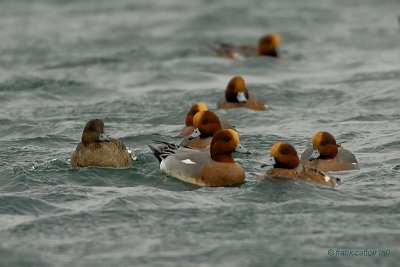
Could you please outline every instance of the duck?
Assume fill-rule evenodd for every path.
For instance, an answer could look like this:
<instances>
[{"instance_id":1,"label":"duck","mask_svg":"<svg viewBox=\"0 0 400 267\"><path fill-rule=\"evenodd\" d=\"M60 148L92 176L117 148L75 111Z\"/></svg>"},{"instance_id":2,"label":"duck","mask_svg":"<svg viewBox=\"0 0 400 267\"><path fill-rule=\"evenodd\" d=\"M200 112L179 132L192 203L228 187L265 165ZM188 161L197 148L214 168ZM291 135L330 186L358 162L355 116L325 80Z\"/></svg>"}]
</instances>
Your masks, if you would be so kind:
<instances>
[{"instance_id":1,"label":"duck","mask_svg":"<svg viewBox=\"0 0 400 267\"><path fill-rule=\"evenodd\" d=\"M222 44L218 47L213 49L217 55L217 56L225 58L234 59L242 59L247 57L266 56L276 58L283 58L283 56L279 53L278 49L282 42L282 39L279 33L273 32L261 37L258 41L258 47L245 45L246 46L239 46L228 44Z\"/></svg>"},{"instance_id":2,"label":"duck","mask_svg":"<svg viewBox=\"0 0 400 267\"><path fill-rule=\"evenodd\" d=\"M270 166L274 166L265 172L265 177L269 178L280 179L286 179L301 180L332 186L336 186L340 183L340 179L333 177L328 175L316 168L308 165L303 165L300 161L296 149L290 144L282 141L276 143L271 147L270 152L270 158L266 161L268 162L261 167Z\"/></svg>"},{"instance_id":3,"label":"duck","mask_svg":"<svg viewBox=\"0 0 400 267\"><path fill-rule=\"evenodd\" d=\"M253 110L259 111L263 111L268 110L268 106L265 104L261 98L254 94L250 94L247 89L243 77L239 76L234 76L229 82L226 88L225 93L225 98L221 101L217 103L217 108L221 109L242 108L247 108Z\"/></svg>"},{"instance_id":4,"label":"duck","mask_svg":"<svg viewBox=\"0 0 400 267\"><path fill-rule=\"evenodd\" d=\"M105 132L104 127L104 122L99 119L92 119L87 122L82 133L81 141L77 146L70 159L70 164L74 167L99 167L122 168L131 166L132 159L130 154L123 142L109 137Z\"/></svg>"},{"instance_id":5,"label":"duck","mask_svg":"<svg viewBox=\"0 0 400 267\"><path fill-rule=\"evenodd\" d=\"M342 144L337 144L335 137L331 133L324 131L319 131L315 133L312 139L312 146L308 148L302 153L301 157L301 161L305 164L316 167L321 170L326 172L331 171L360 170L360 168L357 160L354 154L348 150L342 147Z\"/></svg>"},{"instance_id":6,"label":"duck","mask_svg":"<svg viewBox=\"0 0 400 267\"><path fill-rule=\"evenodd\" d=\"M193 126L193 119L196 114L201 111L205 111L209 110L207 105L203 102L199 102L195 104L189 109L189 110L186 115L185 121L185 125L181 131L178 136L180 137L184 137L183 141L187 141L189 139L187 138L192 138L191 135L196 128L196 127ZM236 130L236 127L229 122L225 120L220 118L220 121L222 128L227 129L232 129Z\"/></svg>"},{"instance_id":7,"label":"duck","mask_svg":"<svg viewBox=\"0 0 400 267\"><path fill-rule=\"evenodd\" d=\"M181 142L180 145L184 144L185 145L192 148L197 148L202 149L208 147L211 143L213 137L218 131L222 129L222 126L219 117L213 112L208 110L206 111L199 111L193 118L193 125L195 129L186 141L187 142Z\"/></svg>"},{"instance_id":8,"label":"duck","mask_svg":"<svg viewBox=\"0 0 400 267\"><path fill-rule=\"evenodd\" d=\"M236 162L231 154L234 152L247 152L245 148L241 145L238 133L231 129L222 129L215 134L208 149L195 149L184 147L174 144L162 142L162 145L157 147L149 145L151 151L158 160L160 164L160 170L170 176L189 183L200 186L216 187L240 185L244 182L245 176L245 172L241 165Z\"/></svg>"},{"instance_id":9,"label":"duck","mask_svg":"<svg viewBox=\"0 0 400 267\"><path fill-rule=\"evenodd\" d=\"M181 137L185 137L191 135L191 134L195 128L193 125L193 117L200 111L204 111L208 110L208 106L203 102L199 102L192 105L192 106L189 110L186 115L185 121L185 125L183 129L181 131L179 135Z\"/></svg>"}]
</instances>

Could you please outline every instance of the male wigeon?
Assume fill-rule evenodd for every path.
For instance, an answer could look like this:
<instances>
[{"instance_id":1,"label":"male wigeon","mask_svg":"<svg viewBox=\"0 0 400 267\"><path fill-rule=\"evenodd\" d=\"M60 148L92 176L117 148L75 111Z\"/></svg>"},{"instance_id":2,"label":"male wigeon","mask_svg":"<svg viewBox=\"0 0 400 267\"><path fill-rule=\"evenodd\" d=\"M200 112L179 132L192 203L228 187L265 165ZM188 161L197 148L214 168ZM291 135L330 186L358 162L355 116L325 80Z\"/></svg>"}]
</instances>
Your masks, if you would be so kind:
<instances>
[{"instance_id":1,"label":"male wigeon","mask_svg":"<svg viewBox=\"0 0 400 267\"><path fill-rule=\"evenodd\" d=\"M319 131L313 136L312 141L312 146L304 151L301 156L302 163L308 165L313 166L323 171L337 171L352 170L356 170L360 169L357 160L354 155L348 150L343 148L341 144L337 144L335 139L333 135L327 132L323 131Z\"/></svg>"},{"instance_id":2,"label":"male wigeon","mask_svg":"<svg viewBox=\"0 0 400 267\"><path fill-rule=\"evenodd\" d=\"M94 119L87 122L82 135L81 142L77 145L76 149L71 156L70 162L73 167L87 167L91 166L102 167L128 167L131 163L131 157L125 145L119 140L110 138L105 134L103 121L99 119Z\"/></svg>"},{"instance_id":3,"label":"male wigeon","mask_svg":"<svg viewBox=\"0 0 400 267\"><path fill-rule=\"evenodd\" d=\"M301 164L299 160L297 152L293 146L288 143L284 142L278 142L273 145L270 151L270 157L266 164L262 166L272 166L274 167L266 171L265 176L269 178L282 179L288 179L303 180L332 186L336 186L340 180L334 177L329 176L322 172L316 168L309 166Z\"/></svg>"},{"instance_id":4,"label":"male wigeon","mask_svg":"<svg viewBox=\"0 0 400 267\"><path fill-rule=\"evenodd\" d=\"M185 121L185 125L181 132L178 136L185 137L190 137L190 136L195 129L196 127L193 126L193 119L196 114L200 111L207 111L208 109L207 105L206 104L202 102L198 102L191 107L186 116ZM223 129L235 129L235 126L223 119L220 119L220 122Z\"/></svg>"},{"instance_id":5,"label":"male wigeon","mask_svg":"<svg viewBox=\"0 0 400 267\"><path fill-rule=\"evenodd\" d=\"M246 57L264 56L268 56L278 58L282 57L278 51L278 47L282 44L282 40L281 36L278 33L274 32L260 38L258 42L258 47L250 46L239 46L228 44L223 44L219 47L214 49L217 55L218 56L233 59L240 59Z\"/></svg>"},{"instance_id":6,"label":"male wigeon","mask_svg":"<svg viewBox=\"0 0 400 267\"><path fill-rule=\"evenodd\" d=\"M200 111L204 111L208 110L208 109L207 105L203 102L199 102L195 104L194 104L187 113L185 121L185 125L180 134L178 135L182 137L183 137L187 136L191 134L195 128L194 126L193 128L193 117Z\"/></svg>"},{"instance_id":7,"label":"male wigeon","mask_svg":"<svg viewBox=\"0 0 400 267\"><path fill-rule=\"evenodd\" d=\"M225 93L225 99L217 103L217 107L220 109L243 108L246 108L260 111L268 109L267 105L263 102L263 100L255 94L249 93L246 87L244 79L240 76L234 76L229 82L226 88Z\"/></svg>"},{"instance_id":8,"label":"male wigeon","mask_svg":"<svg viewBox=\"0 0 400 267\"><path fill-rule=\"evenodd\" d=\"M195 148L203 149L210 145L213 137L218 131L222 129L221 123L217 115L211 111L199 111L193 118L193 125L195 129L189 137L185 143L180 143L188 147Z\"/></svg>"},{"instance_id":9,"label":"male wigeon","mask_svg":"<svg viewBox=\"0 0 400 267\"><path fill-rule=\"evenodd\" d=\"M243 183L245 178L245 173L243 169L233 158L231 154L236 151L241 152L245 152L244 148L241 146L238 133L231 129L223 129L216 133L213 138L209 149L193 149L182 147L172 144L164 143L164 146L158 147L149 146L151 150L160 163L160 170L171 176L181 180L187 182L201 186L228 186L237 185Z\"/></svg>"}]
</instances>

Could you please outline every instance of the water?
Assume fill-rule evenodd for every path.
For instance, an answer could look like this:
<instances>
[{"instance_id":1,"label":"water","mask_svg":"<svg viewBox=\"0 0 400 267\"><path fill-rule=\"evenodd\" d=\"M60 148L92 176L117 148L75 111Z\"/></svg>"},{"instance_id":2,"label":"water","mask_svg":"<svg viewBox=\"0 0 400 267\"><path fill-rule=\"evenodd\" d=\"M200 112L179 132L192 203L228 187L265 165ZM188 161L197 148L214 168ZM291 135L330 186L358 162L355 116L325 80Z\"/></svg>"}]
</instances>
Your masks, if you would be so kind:
<instances>
[{"instance_id":1,"label":"water","mask_svg":"<svg viewBox=\"0 0 400 267\"><path fill-rule=\"evenodd\" d=\"M399 148L400 33L398 1L288 1L149 1L9 1L0 3L0 241L0 266L325 266L396 266L400 258L400 187L398 182L400 169ZM219 115L237 126L243 145L252 151L252 155L236 155L237 159L246 170L246 184L232 188L199 188L163 175L146 145L155 139L178 141L176 135L182 127L186 111L195 102L204 100L211 108L219 100L229 79L240 74L246 79L249 90L265 97L272 111L263 113L244 110L218 111ZM263 181L256 178L264 172L260 167L271 145L280 139L293 143L299 152L305 149L314 133L319 130L330 131L357 156L362 170L337 174L345 183L334 189L305 183ZM103 118L109 134L122 140L135 151L138 159L131 168L118 170L96 168L74 169L69 166L69 156L79 141L85 122L93 118ZM267 58L254 58L241 61L233 61L217 58L208 50L208 45L223 42L252 45L262 35L271 31L280 32L288 59L279 61ZM329 249L390 251L387 256L328 256Z\"/></svg>"}]
</instances>

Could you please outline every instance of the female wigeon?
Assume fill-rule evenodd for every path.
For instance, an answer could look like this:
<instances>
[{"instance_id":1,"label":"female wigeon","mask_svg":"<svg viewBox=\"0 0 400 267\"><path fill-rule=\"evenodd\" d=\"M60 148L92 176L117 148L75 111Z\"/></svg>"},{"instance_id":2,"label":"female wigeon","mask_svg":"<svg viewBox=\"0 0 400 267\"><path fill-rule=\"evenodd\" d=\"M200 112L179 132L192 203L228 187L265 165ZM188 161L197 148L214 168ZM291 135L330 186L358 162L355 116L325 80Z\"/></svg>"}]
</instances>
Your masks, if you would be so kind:
<instances>
[{"instance_id":1,"label":"female wigeon","mask_svg":"<svg viewBox=\"0 0 400 267\"><path fill-rule=\"evenodd\" d=\"M333 135L327 132L323 131L319 131L313 136L312 141L312 146L304 151L301 156L302 163L308 165L313 166L323 171L337 171L352 170L356 170L360 169L357 161L354 155L350 151L343 148L341 144L337 144L335 139Z\"/></svg>"},{"instance_id":2,"label":"female wigeon","mask_svg":"<svg viewBox=\"0 0 400 267\"><path fill-rule=\"evenodd\" d=\"M201 149L205 148L210 145L213 137L218 131L222 129L221 123L217 115L211 111L200 111L194 116L193 121L193 125L195 129L192 133L188 139L183 145L193 148L197 148Z\"/></svg>"},{"instance_id":3,"label":"female wigeon","mask_svg":"<svg viewBox=\"0 0 400 267\"><path fill-rule=\"evenodd\" d=\"M225 99L217 103L217 107L220 109L241 108L248 108L254 110L260 111L269 109L267 107L261 98L254 94L250 94L247 89L245 83L244 79L240 76L234 76L229 82L226 88L225 93Z\"/></svg>"},{"instance_id":4,"label":"female wigeon","mask_svg":"<svg viewBox=\"0 0 400 267\"><path fill-rule=\"evenodd\" d=\"M240 59L246 57L264 56L268 56L278 58L282 57L278 51L278 47L282 44L282 40L281 36L278 33L274 32L260 38L258 42L258 47L250 46L238 46L227 44L223 44L219 47L214 49L217 55L218 56L233 59Z\"/></svg>"},{"instance_id":5,"label":"female wigeon","mask_svg":"<svg viewBox=\"0 0 400 267\"><path fill-rule=\"evenodd\" d=\"M270 151L270 157L266 164L262 166L274 166L266 172L265 176L269 178L282 179L291 179L304 180L318 183L332 186L336 186L340 180L336 178L328 176L316 168L309 166L301 164L299 160L297 152L293 146L288 143L284 142L278 142L273 145Z\"/></svg>"},{"instance_id":6,"label":"female wigeon","mask_svg":"<svg viewBox=\"0 0 400 267\"><path fill-rule=\"evenodd\" d=\"M245 178L245 173L243 169L233 158L230 154L236 151L241 152L245 152L244 148L240 145L239 136L233 129L223 129L214 135L209 149L193 149L182 147L172 144L164 143L164 146L158 147L149 146L151 150L160 163L160 170L171 176L181 180L187 182L201 186L230 186L243 183Z\"/></svg>"},{"instance_id":7,"label":"female wigeon","mask_svg":"<svg viewBox=\"0 0 400 267\"><path fill-rule=\"evenodd\" d=\"M105 134L103 121L99 119L94 119L87 122L82 135L81 141L77 146L71 157L70 163L74 167L87 167L91 166L104 167L128 167L131 163L131 157L125 145L119 140L110 138Z\"/></svg>"},{"instance_id":8,"label":"female wigeon","mask_svg":"<svg viewBox=\"0 0 400 267\"><path fill-rule=\"evenodd\" d=\"M180 134L178 135L182 137L183 137L187 136L191 134L195 128L194 126L193 128L193 117L200 111L204 111L208 110L208 109L207 105L203 102L199 102L195 104L194 104L187 113L185 121L185 125Z\"/></svg>"}]
</instances>

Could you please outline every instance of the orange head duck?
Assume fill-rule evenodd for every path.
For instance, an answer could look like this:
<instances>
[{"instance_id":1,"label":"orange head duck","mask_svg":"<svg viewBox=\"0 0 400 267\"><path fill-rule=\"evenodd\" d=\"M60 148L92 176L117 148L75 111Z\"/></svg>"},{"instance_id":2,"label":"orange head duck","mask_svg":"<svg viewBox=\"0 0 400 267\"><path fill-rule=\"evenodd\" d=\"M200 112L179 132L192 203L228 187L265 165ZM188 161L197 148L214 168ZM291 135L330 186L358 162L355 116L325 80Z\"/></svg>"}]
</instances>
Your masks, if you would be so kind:
<instances>
[{"instance_id":1,"label":"orange head duck","mask_svg":"<svg viewBox=\"0 0 400 267\"><path fill-rule=\"evenodd\" d=\"M77 167L87 167L91 166L104 167L128 167L131 163L131 155L124 144L120 141L109 137L105 134L103 121L99 119L94 119L87 122L82 134L81 142L78 145L72 155L70 161L72 166Z\"/></svg>"},{"instance_id":2,"label":"orange head duck","mask_svg":"<svg viewBox=\"0 0 400 267\"><path fill-rule=\"evenodd\" d=\"M267 110L267 107L259 97L254 94L250 95L246 87L244 79L240 76L234 76L229 82L226 88L225 93L225 99L222 101L217 103L217 107L221 109L240 108L248 108L254 110Z\"/></svg>"},{"instance_id":3,"label":"orange head duck","mask_svg":"<svg viewBox=\"0 0 400 267\"><path fill-rule=\"evenodd\" d=\"M273 32L261 37L258 41L258 47L245 45L239 46L228 44L223 44L218 47L213 49L216 52L217 56L233 59L240 59L248 57L265 56L273 57L278 58L283 58L278 51L278 49L282 42L281 36L277 32Z\"/></svg>"},{"instance_id":4,"label":"orange head duck","mask_svg":"<svg viewBox=\"0 0 400 267\"><path fill-rule=\"evenodd\" d=\"M199 111L193 118L193 126L195 129L190 136L185 144L186 146L194 148L201 148L199 149L205 148L211 144L212 138L218 131L222 129L221 123L217 115L211 111Z\"/></svg>"},{"instance_id":5,"label":"orange head duck","mask_svg":"<svg viewBox=\"0 0 400 267\"><path fill-rule=\"evenodd\" d=\"M208 110L208 109L207 105L203 102L199 102L195 104L194 104L187 113L185 121L185 127L184 127L179 135L180 136L182 137L187 136L191 134L195 128L193 126L193 117L200 111L204 111Z\"/></svg>"},{"instance_id":6,"label":"orange head duck","mask_svg":"<svg viewBox=\"0 0 400 267\"><path fill-rule=\"evenodd\" d=\"M258 42L258 53L260 56L264 56L279 57L278 48L282 42L282 38L281 37L278 33L274 32L260 38Z\"/></svg>"},{"instance_id":7,"label":"orange head duck","mask_svg":"<svg viewBox=\"0 0 400 267\"><path fill-rule=\"evenodd\" d=\"M306 166L300 163L297 152L294 147L290 144L285 142L278 142L271 147L270 153L270 157L267 161L267 164L262 165L264 166L262 167L270 165L274 166L266 172L266 177L280 179L291 179L304 180L318 183L327 185L336 186L339 181L339 179L329 176L314 167Z\"/></svg>"},{"instance_id":8,"label":"orange head duck","mask_svg":"<svg viewBox=\"0 0 400 267\"><path fill-rule=\"evenodd\" d=\"M349 151L343 148L341 144L337 144L335 137L331 134L327 132L323 131L319 131L313 136L312 141L312 149L310 148L303 152L301 158L304 163L318 168L323 171L339 171L359 169L358 163L354 155Z\"/></svg>"},{"instance_id":9,"label":"orange head duck","mask_svg":"<svg viewBox=\"0 0 400 267\"><path fill-rule=\"evenodd\" d=\"M245 173L243 169L233 158L231 154L234 152L247 152L241 145L238 134L233 129L224 129L217 132L212 139L209 149L193 149L184 147L180 147L174 144L164 143L158 147L149 146L153 153L160 162L160 169L167 174L180 180L201 186L230 186L243 183L245 177Z\"/></svg>"}]
</instances>

